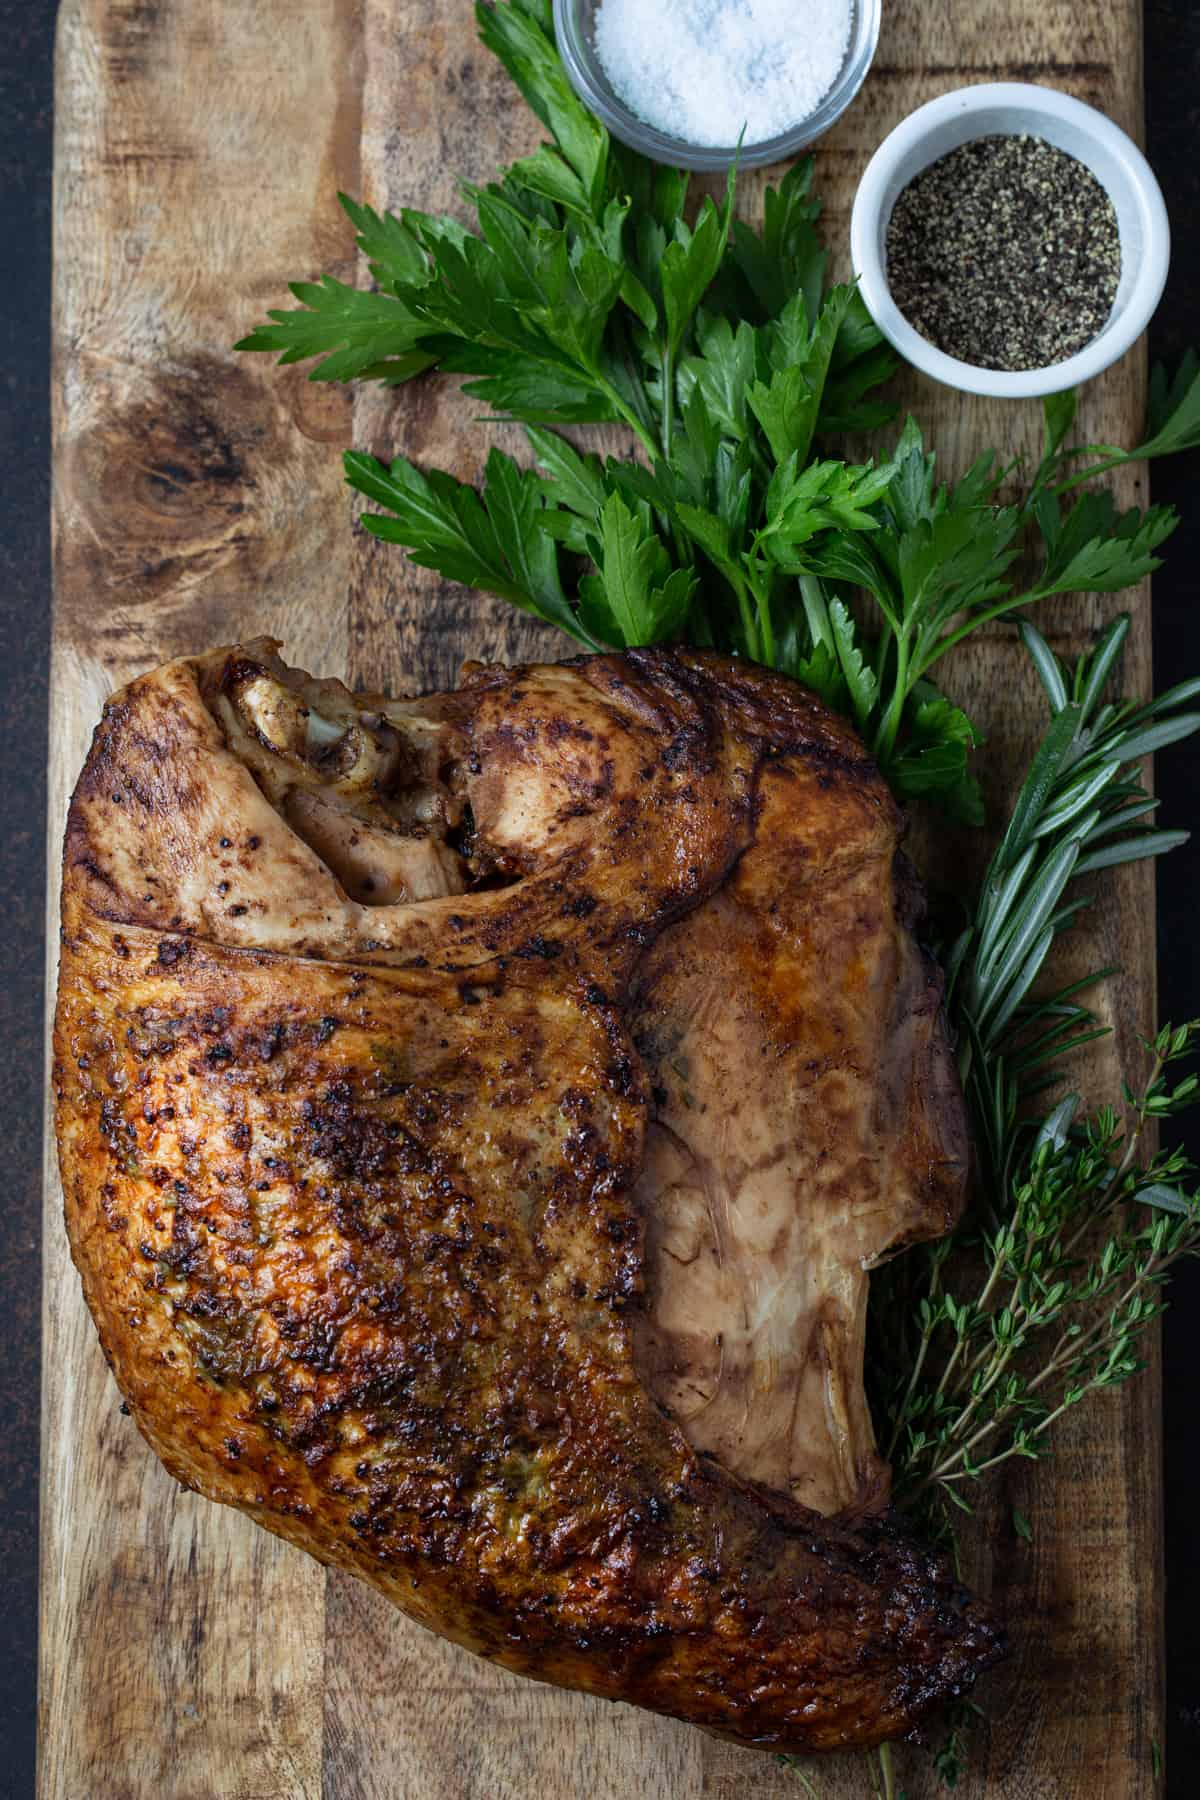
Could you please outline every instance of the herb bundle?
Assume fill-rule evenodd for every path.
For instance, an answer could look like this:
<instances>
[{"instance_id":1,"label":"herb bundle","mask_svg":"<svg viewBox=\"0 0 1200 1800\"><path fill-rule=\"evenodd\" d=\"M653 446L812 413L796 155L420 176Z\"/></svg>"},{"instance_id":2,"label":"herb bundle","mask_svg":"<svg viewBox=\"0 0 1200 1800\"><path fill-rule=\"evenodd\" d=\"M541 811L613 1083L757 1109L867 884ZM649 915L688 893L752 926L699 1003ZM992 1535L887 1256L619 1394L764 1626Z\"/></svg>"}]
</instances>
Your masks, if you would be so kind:
<instances>
[{"instance_id":1,"label":"herb bundle","mask_svg":"<svg viewBox=\"0 0 1200 1800\"><path fill-rule=\"evenodd\" d=\"M807 159L765 194L761 231L733 218L734 175L719 206L706 196L689 225L685 174L650 163L612 140L574 95L554 48L548 0L478 8L481 38L498 55L553 139L484 188L466 188L479 229L409 209L383 216L344 197L376 289L365 293L329 278L292 287L300 309L274 312L239 347L317 363L313 379L403 382L433 367L469 374L465 392L527 427L535 470L493 448L482 493L442 472L349 454L347 480L384 511L366 516L366 528L447 577L501 596L595 649L683 638L780 667L852 716L901 798L930 797L967 822L982 821L981 797L967 764L977 733L931 680L943 656L979 625L1059 593L1122 589L1151 571L1175 518L1163 507L1120 514L1106 493L1069 494L1102 471L1200 439L1200 382L1192 365L1158 399L1146 442L1130 452L1063 446L1074 416L1070 395L1048 402L1048 451L1020 505L997 504L1016 471L988 453L954 486L939 485L919 428L911 419L882 461L846 462L822 453L831 436L877 429L892 415L877 395L896 361L852 287L823 288L826 263ZM581 453L554 428L597 423L624 424L637 454L626 460ZM1034 556L1030 580L1011 579L1023 547ZM855 607L864 594L874 603L869 626Z\"/></svg>"},{"instance_id":2,"label":"herb bundle","mask_svg":"<svg viewBox=\"0 0 1200 1800\"><path fill-rule=\"evenodd\" d=\"M1068 1092L1040 1117L1034 1102L1053 1086L1061 1059L1103 1034L1079 997L1111 971L1096 970L1058 992L1033 994L1035 981L1058 933L1067 928L1091 897L1075 888L1081 877L1174 848L1187 834L1152 830L1143 821L1155 805L1129 767L1148 750L1200 729L1200 715L1185 708L1200 695L1200 680L1188 681L1144 706L1103 700L1105 682L1129 625L1122 617L1072 670L1066 669L1030 625L1021 628L1048 695L1052 716L982 886L971 923L945 954L949 1005L959 1033L959 1063L972 1107L980 1175L976 1205L959 1236L921 1248L880 1274L880 1283L904 1290L897 1313L910 1340L899 1364L894 1340L878 1349L875 1406L888 1454L898 1459L900 1500L963 1505L962 1486L1011 1456L1037 1457L1055 1420L1090 1393L1115 1385L1137 1371L1136 1341L1162 1309L1156 1292L1171 1261L1200 1246L1200 1198L1180 1185L1193 1171L1178 1151L1142 1152L1147 1125L1170 1118L1197 1097L1198 1077L1169 1073L1200 1046L1200 1021L1162 1028L1146 1049L1149 1069L1141 1083L1123 1089L1122 1104L1081 1117L1081 1096Z\"/></svg>"},{"instance_id":3,"label":"herb bundle","mask_svg":"<svg viewBox=\"0 0 1200 1800\"><path fill-rule=\"evenodd\" d=\"M554 49L549 0L478 7L480 30L552 138L485 187L466 189L479 229L409 209L385 216L344 197L375 286L363 292L329 278L293 286L298 309L276 311L239 348L316 362L313 379L402 383L433 368L467 375L466 392L527 429L533 467L492 449L482 491L406 461L347 455L347 480L379 508L363 524L443 576L499 595L595 649L683 639L768 663L807 684L854 721L900 798L930 801L956 820L981 825L984 804L969 762L979 733L934 681L943 661L972 631L1058 594L1121 590L1151 572L1176 519L1165 507L1121 512L1097 480L1118 465L1200 445L1200 364L1190 356L1172 382L1156 376L1144 441L1134 449L1068 444L1076 409L1070 393L1046 401L1044 454L1030 477L989 451L955 484L942 483L919 426L910 418L880 457L855 463L832 454L830 440L887 426L892 410L878 397L895 361L851 286L826 288L809 161L766 190L760 230L734 218L734 175L721 198L687 210L687 178L616 145L575 98ZM1075 668L1066 668L1026 621L1019 629L1046 691L1051 719L965 928L942 949L979 1154L979 1197L959 1235L902 1257L875 1277L873 1403L900 1497L944 1535L975 1478L1009 1456L1038 1456L1063 1412L1136 1371L1138 1339L1162 1308L1161 1283L1171 1261L1200 1244L1200 1200L1181 1185L1191 1171L1173 1151L1144 1154L1144 1127L1175 1115L1197 1084L1172 1072L1195 1045L1200 1026L1165 1027L1149 1050L1150 1070L1112 1105L1086 1115L1078 1095L1057 1095L1061 1059L1100 1033L1082 999L1087 982L1047 995L1039 979L1054 943L1088 900L1078 884L1114 864L1167 851L1184 835L1153 829L1137 759L1197 728L1200 681L1141 706L1106 698L1127 625L1118 620ZM629 429L631 456L604 460L562 436L563 428L602 423ZM954 1734L935 1759L949 1782L959 1758Z\"/></svg>"}]
</instances>

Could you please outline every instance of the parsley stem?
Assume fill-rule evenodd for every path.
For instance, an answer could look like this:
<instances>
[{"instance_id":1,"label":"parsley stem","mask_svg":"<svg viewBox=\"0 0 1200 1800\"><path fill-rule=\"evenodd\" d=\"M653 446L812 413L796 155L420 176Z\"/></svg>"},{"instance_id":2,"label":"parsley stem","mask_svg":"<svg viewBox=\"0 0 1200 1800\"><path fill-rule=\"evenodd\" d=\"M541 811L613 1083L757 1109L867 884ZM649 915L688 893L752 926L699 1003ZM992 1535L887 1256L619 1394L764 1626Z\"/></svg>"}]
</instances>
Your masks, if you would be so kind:
<instances>
[{"instance_id":1,"label":"parsley stem","mask_svg":"<svg viewBox=\"0 0 1200 1800\"><path fill-rule=\"evenodd\" d=\"M769 584L765 591L755 582L753 588L758 615L760 640L761 660L769 666L775 666L775 647L773 627L770 614L770 591Z\"/></svg>"},{"instance_id":2,"label":"parsley stem","mask_svg":"<svg viewBox=\"0 0 1200 1800\"><path fill-rule=\"evenodd\" d=\"M654 437L632 409L627 405L615 387L597 372L594 379L628 428L635 434L645 451L652 466L661 459L662 452Z\"/></svg>"},{"instance_id":3,"label":"parsley stem","mask_svg":"<svg viewBox=\"0 0 1200 1800\"><path fill-rule=\"evenodd\" d=\"M936 641L931 651L921 659L915 673L914 679L920 679L950 650L980 627L1016 610L1032 605L1041 600L1052 597L1062 590L1052 586L1042 589L1034 588L1015 596L1010 596L990 607L972 614L957 628Z\"/></svg>"},{"instance_id":4,"label":"parsley stem","mask_svg":"<svg viewBox=\"0 0 1200 1800\"><path fill-rule=\"evenodd\" d=\"M675 379L674 356L669 342L663 346L662 363L662 436L663 458L669 464L671 459L674 421L674 383Z\"/></svg>"},{"instance_id":5,"label":"parsley stem","mask_svg":"<svg viewBox=\"0 0 1200 1800\"><path fill-rule=\"evenodd\" d=\"M899 633L896 637L896 664L892 697L876 736L873 748L877 760L885 770L892 757L910 687L909 668L910 648L907 634Z\"/></svg>"},{"instance_id":6,"label":"parsley stem","mask_svg":"<svg viewBox=\"0 0 1200 1800\"><path fill-rule=\"evenodd\" d=\"M635 433L646 451L652 466L661 458L661 451L652 434L653 411L645 386L639 361L630 344L628 328L622 319L615 328L614 335L620 362L638 406L630 409L613 383L598 371L589 371L590 378L598 381L624 420Z\"/></svg>"},{"instance_id":7,"label":"parsley stem","mask_svg":"<svg viewBox=\"0 0 1200 1800\"><path fill-rule=\"evenodd\" d=\"M1060 453L1059 463L1068 456L1098 454L1103 460L1078 471L1074 475L1048 489L1055 497L1060 497L1080 486L1132 461L1137 460L1137 456L1111 445L1090 445L1076 447L1069 451Z\"/></svg>"},{"instance_id":8,"label":"parsley stem","mask_svg":"<svg viewBox=\"0 0 1200 1800\"><path fill-rule=\"evenodd\" d=\"M722 571L733 587L736 595L745 645L745 653L751 660L763 661L759 637L759 632L754 609L751 605L746 582L732 566L722 565Z\"/></svg>"}]
</instances>

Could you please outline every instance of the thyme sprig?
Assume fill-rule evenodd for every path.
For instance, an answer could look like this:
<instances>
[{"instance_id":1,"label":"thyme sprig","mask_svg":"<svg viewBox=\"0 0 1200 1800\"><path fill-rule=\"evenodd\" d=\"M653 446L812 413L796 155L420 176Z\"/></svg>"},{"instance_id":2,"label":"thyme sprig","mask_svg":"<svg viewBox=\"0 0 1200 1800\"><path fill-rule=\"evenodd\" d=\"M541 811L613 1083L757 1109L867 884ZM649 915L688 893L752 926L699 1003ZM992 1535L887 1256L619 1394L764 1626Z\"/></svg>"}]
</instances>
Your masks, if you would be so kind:
<instances>
[{"instance_id":1,"label":"thyme sprig","mask_svg":"<svg viewBox=\"0 0 1200 1800\"><path fill-rule=\"evenodd\" d=\"M1152 1068L1140 1092L1126 1091L1126 1117L1107 1107L1076 1124L1079 1098L1072 1094L1050 1113L1037 1132L1027 1166L1014 1184L1010 1216L977 1239L985 1275L975 1292L946 1252L931 1257L927 1292L919 1303L920 1348L891 1429L900 1467L898 1500L910 1504L934 1490L963 1507L961 1488L1012 1457L1039 1457L1053 1424L1090 1394L1117 1385L1139 1371L1138 1340L1164 1307L1158 1292L1171 1263L1200 1247L1200 1200L1177 1185L1189 1167L1176 1150L1138 1159L1147 1120L1170 1117L1195 1097L1196 1075L1168 1083L1167 1070L1196 1049L1200 1020L1175 1028L1165 1025L1150 1046ZM927 1358L940 1338L943 1355L926 1376Z\"/></svg>"},{"instance_id":2,"label":"thyme sprig","mask_svg":"<svg viewBox=\"0 0 1200 1800\"><path fill-rule=\"evenodd\" d=\"M1047 1453L1055 1425L1084 1400L1125 1383L1142 1369L1141 1340L1165 1309L1163 1286L1179 1258L1200 1252L1200 1190L1185 1184L1196 1172L1177 1149L1143 1154L1148 1127L1171 1119L1196 1100L1199 1078L1176 1067L1200 1049L1200 1019L1176 1027L1166 1024L1147 1045L1150 1069L1138 1090L1123 1086L1123 1108L1103 1107L1081 1119L1079 1095L1069 1094L1042 1119L1012 1187L1007 1215L994 1230L970 1224L956 1237L915 1253L876 1279L870 1324L877 1334L901 1295L916 1330L908 1340L909 1377L899 1382L877 1361L876 1418L890 1422L889 1455L895 1460L896 1502L957 1553L954 1515L973 1511L973 1490L1011 1459L1038 1460ZM944 1737L930 1755L942 1784L953 1789L969 1759L970 1733L980 1707L962 1701L948 1710ZM890 1334L885 1351L895 1367L898 1344ZM1014 1511L1014 1526L1028 1538L1028 1524Z\"/></svg>"}]
</instances>

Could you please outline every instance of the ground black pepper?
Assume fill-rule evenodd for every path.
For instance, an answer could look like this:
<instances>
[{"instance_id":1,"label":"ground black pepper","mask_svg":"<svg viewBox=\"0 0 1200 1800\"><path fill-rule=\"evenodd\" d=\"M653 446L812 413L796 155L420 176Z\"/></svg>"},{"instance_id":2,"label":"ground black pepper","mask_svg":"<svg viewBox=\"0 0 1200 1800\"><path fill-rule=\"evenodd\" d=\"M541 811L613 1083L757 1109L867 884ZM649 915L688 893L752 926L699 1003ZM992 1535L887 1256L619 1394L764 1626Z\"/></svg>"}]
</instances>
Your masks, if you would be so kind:
<instances>
[{"instance_id":1,"label":"ground black pepper","mask_svg":"<svg viewBox=\"0 0 1200 1800\"><path fill-rule=\"evenodd\" d=\"M1121 252L1115 208L1103 187L1080 161L1037 136L984 136L958 147L923 171L901 193L890 217L886 241L888 282L897 306L920 334L949 355L983 368L1012 371L1046 368L1079 352L1101 331L1109 316L1121 273Z\"/></svg>"}]
</instances>

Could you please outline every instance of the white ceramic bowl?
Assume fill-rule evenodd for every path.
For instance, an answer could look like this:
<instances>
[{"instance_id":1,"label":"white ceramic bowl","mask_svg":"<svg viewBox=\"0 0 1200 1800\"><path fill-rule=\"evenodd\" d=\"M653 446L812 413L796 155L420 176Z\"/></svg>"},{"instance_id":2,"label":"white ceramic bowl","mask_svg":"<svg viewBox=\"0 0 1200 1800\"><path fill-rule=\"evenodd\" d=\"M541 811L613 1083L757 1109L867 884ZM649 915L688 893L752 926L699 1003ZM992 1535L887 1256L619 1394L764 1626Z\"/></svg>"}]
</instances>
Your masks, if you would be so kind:
<instances>
[{"instance_id":1,"label":"white ceramic bowl","mask_svg":"<svg viewBox=\"0 0 1200 1800\"><path fill-rule=\"evenodd\" d=\"M869 162L855 197L851 225L851 255L864 301L879 328L906 361L938 381L961 390L987 396L1017 398L1043 396L1089 380L1125 353L1145 329L1163 291L1169 263L1170 237L1165 204L1152 170L1132 140L1101 112L1071 97L1035 84L997 83L961 88L926 104L908 117L886 138ZM1122 255L1121 277L1111 313L1102 331L1078 354L1041 370L1010 372L982 368L948 356L914 330L894 302L886 277L886 231L893 207L902 190L926 167L966 142L984 135L1030 134L1040 137L1084 162L1108 193L1116 212Z\"/></svg>"}]
</instances>

